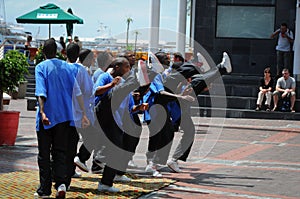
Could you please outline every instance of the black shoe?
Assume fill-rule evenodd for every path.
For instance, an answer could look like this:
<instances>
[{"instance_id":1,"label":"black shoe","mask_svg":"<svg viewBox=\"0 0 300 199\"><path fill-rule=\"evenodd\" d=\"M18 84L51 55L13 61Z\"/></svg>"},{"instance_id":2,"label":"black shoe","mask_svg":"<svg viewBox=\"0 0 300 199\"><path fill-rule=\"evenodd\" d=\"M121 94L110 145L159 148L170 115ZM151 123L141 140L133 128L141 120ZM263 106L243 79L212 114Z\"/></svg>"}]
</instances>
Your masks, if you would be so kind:
<instances>
[{"instance_id":1,"label":"black shoe","mask_svg":"<svg viewBox=\"0 0 300 199\"><path fill-rule=\"evenodd\" d=\"M271 111L270 105L269 107L267 104L266 111Z\"/></svg>"},{"instance_id":2,"label":"black shoe","mask_svg":"<svg viewBox=\"0 0 300 199\"><path fill-rule=\"evenodd\" d=\"M94 174L99 174L103 172L104 165L103 163L98 163L96 162L98 161L94 160L92 165L91 172ZM103 166L99 166L102 164Z\"/></svg>"}]
</instances>

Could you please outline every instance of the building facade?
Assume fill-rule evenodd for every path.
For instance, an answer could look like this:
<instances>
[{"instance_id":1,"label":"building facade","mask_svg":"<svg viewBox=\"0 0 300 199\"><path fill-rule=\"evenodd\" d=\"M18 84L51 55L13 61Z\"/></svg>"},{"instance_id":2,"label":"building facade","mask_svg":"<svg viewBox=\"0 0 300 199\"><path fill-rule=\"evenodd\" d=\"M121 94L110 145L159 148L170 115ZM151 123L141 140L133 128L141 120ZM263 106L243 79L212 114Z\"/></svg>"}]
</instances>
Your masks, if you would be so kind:
<instances>
[{"instance_id":1,"label":"building facade","mask_svg":"<svg viewBox=\"0 0 300 199\"><path fill-rule=\"evenodd\" d=\"M274 30L278 29L283 22L287 23L289 28L295 34L296 6L296 0L194 0L195 11L194 22L194 38L195 42L201 44L217 64L221 60L223 50L226 51L231 57L234 68L233 74L244 75L261 75L264 68L268 66L271 67L272 73L276 74L276 54L275 47L277 43L277 39L271 39L270 36Z\"/></svg>"}]
</instances>

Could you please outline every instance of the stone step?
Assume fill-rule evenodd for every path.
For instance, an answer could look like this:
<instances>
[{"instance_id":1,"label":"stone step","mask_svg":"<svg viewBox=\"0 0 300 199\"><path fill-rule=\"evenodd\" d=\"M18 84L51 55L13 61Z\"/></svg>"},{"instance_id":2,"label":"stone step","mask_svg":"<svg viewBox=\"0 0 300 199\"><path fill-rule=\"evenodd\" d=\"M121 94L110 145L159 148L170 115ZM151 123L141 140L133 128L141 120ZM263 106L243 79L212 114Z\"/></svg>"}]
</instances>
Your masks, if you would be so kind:
<instances>
[{"instance_id":1,"label":"stone step","mask_svg":"<svg viewBox=\"0 0 300 199\"><path fill-rule=\"evenodd\" d=\"M222 108L200 107L191 107L191 110L192 116L209 117L213 117L234 118L242 118L263 119L273 119L294 120L300 120L300 112L293 113L287 112L283 112L257 111L246 109L242 109ZM31 111L35 111L36 109L37 101L35 97L26 97L27 101L27 110Z\"/></svg>"},{"instance_id":2,"label":"stone step","mask_svg":"<svg viewBox=\"0 0 300 199\"><path fill-rule=\"evenodd\" d=\"M36 97L26 97L27 101L27 110L30 111L35 111L36 109L37 104L37 100Z\"/></svg>"},{"instance_id":3,"label":"stone step","mask_svg":"<svg viewBox=\"0 0 300 199\"><path fill-rule=\"evenodd\" d=\"M246 97L228 96L224 96L202 95L198 95L198 100L200 108L201 107L209 107L222 108L241 109L245 109L254 110L256 107L257 98L255 97ZM295 106L295 108L296 112L300 112L300 99L296 99ZM278 106L280 106L280 102L279 101ZM273 105L272 103L271 106Z\"/></svg>"},{"instance_id":4,"label":"stone step","mask_svg":"<svg viewBox=\"0 0 300 199\"><path fill-rule=\"evenodd\" d=\"M192 116L208 117L212 117L233 118L241 118L262 119L266 119L287 120L300 120L300 112L296 113L286 112L282 112L274 111L276 112L268 111L257 111L246 109L239 109L221 108L201 107L191 107Z\"/></svg>"},{"instance_id":5,"label":"stone step","mask_svg":"<svg viewBox=\"0 0 300 199\"><path fill-rule=\"evenodd\" d=\"M30 65L28 68L29 73L34 74L35 74L35 66L34 65Z\"/></svg>"},{"instance_id":6,"label":"stone step","mask_svg":"<svg viewBox=\"0 0 300 199\"><path fill-rule=\"evenodd\" d=\"M35 93L33 92L26 92L26 97L35 97Z\"/></svg>"},{"instance_id":7,"label":"stone step","mask_svg":"<svg viewBox=\"0 0 300 199\"><path fill-rule=\"evenodd\" d=\"M219 95L220 88L221 89L225 89L226 91L227 96L234 96L253 97L257 97L257 95L259 87L259 82L261 78L260 76L251 76L231 75L223 75L222 77L223 83L214 83L211 85L210 92L211 95ZM300 98L300 82L296 82L296 90L297 98Z\"/></svg>"},{"instance_id":8,"label":"stone step","mask_svg":"<svg viewBox=\"0 0 300 199\"><path fill-rule=\"evenodd\" d=\"M28 81L27 88L35 88L35 83L29 83Z\"/></svg>"},{"instance_id":9,"label":"stone step","mask_svg":"<svg viewBox=\"0 0 300 199\"><path fill-rule=\"evenodd\" d=\"M25 92L30 93L35 93L35 88L29 87L27 87L27 91Z\"/></svg>"}]
</instances>

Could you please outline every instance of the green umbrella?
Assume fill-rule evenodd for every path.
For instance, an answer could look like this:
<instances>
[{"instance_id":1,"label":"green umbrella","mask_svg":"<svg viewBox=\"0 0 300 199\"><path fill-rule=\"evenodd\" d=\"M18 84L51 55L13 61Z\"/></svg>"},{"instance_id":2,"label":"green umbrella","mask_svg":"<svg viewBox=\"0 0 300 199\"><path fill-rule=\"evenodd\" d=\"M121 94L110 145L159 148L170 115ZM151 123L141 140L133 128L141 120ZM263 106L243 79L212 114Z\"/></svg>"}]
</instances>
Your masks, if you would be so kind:
<instances>
[{"instance_id":1,"label":"green umbrella","mask_svg":"<svg viewBox=\"0 0 300 199\"><path fill-rule=\"evenodd\" d=\"M49 24L49 37L50 39L51 31L51 24L61 24L74 23L83 24L83 20L80 18L61 9L57 6L54 4L48 4L46 5L41 7L17 18L16 17L17 23L23 23L44 24Z\"/></svg>"}]
</instances>

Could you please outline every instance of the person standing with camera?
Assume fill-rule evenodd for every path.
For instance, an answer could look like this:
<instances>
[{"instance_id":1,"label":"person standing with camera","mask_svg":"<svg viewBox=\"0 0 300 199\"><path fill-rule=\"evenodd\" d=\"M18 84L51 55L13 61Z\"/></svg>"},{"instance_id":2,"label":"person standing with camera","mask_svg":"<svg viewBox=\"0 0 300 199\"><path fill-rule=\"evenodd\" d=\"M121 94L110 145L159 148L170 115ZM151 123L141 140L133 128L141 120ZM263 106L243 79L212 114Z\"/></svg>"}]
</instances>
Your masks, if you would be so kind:
<instances>
[{"instance_id":1,"label":"person standing with camera","mask_svg":"<svg viewBox=\"0 0 300 199\"><path fill-rule=\"evenodd\" d=\"M283 69L284 68L288 68L292 75L292 60L291 60L293 48L294 37L293 32L289 29L288 28L286 23L282 23L279 29L272 33L271 38L274 39L272 38L278 37L277 46L276 44L277 66L277 77L280 77L280 74Z\"/></svg>"}]
</instances>

